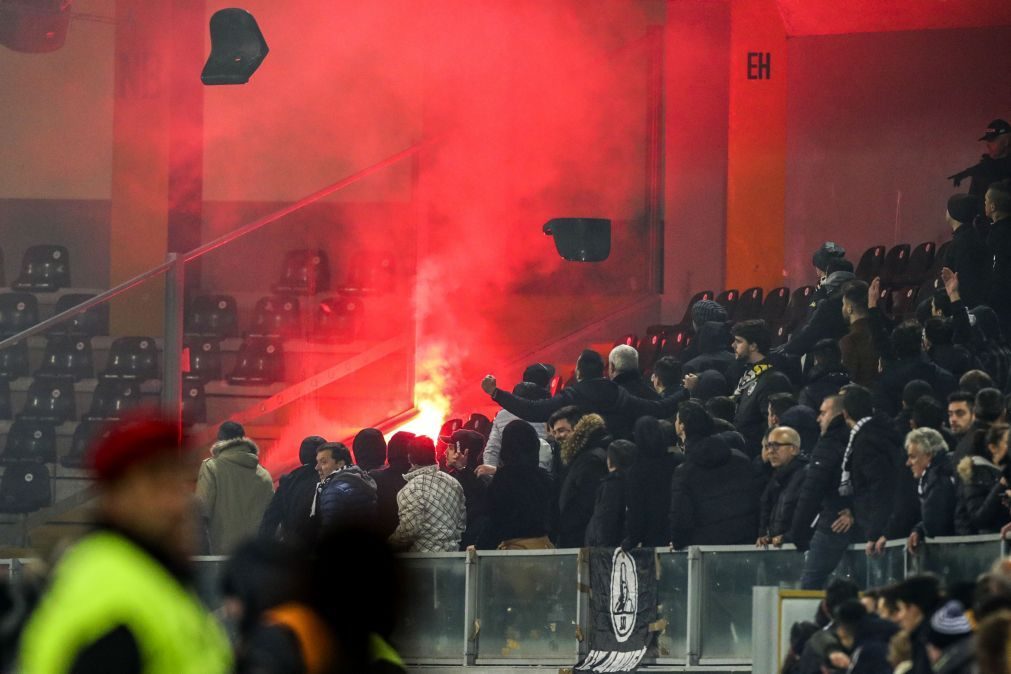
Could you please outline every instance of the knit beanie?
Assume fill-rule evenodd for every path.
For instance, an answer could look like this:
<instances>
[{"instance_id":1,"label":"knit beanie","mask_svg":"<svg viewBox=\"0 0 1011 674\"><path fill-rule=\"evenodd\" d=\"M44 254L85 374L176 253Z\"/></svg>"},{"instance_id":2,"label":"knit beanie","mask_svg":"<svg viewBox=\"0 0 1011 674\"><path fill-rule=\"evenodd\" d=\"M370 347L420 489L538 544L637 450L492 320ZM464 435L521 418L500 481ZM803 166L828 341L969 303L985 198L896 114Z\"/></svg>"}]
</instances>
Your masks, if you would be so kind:
<instances>
[{"instance_id":1,"label":"knit beanie","mask_svg":"<svg viewBox=\"0 0 1011 674\"><path fill-rule=\"evenodd\" d=\"M726 309L718 303L712 300L707 300L703 299L695 303L692 307L691 313L693 323L697 326L701 326L708 322L716 322L725 323L728 319L728 315Z\"/></svg>"},{"instance_id":2,"label":"knit beanie","mask_svg":"<svg viewBox=\"0 0 1011 674\"><path fill-rule=\"evenodd\" d=\"M220 425L217 435L217 440L222 441L245 437L245 432L242 425L233 421L226 421Z\"/></svg>"},{"instance_id":3,"label":"knit beanie","mask_svg":"<svg viewBox=\"0 0 1011 674\"><path fill-rule=\"evenodd\" d=\"M957 601L953 600L946 603L931 616L927 629L927 642L941 650L962 639L970 637L972 633L972 627L965 614L963 605Z\"/></svg>"},{"instance_id":4,"label":"knit beanie","mask_svg":"<svg viewBox=\"0 0 1011 674\"><path fill-rule=\"evenodd\" d=\"M947 202L947 211L951 218L961 223L971 223L976 215L979 211L979 202L976 196L964 193L960 193L951 196Z\"/></svg>"}]
</instances>

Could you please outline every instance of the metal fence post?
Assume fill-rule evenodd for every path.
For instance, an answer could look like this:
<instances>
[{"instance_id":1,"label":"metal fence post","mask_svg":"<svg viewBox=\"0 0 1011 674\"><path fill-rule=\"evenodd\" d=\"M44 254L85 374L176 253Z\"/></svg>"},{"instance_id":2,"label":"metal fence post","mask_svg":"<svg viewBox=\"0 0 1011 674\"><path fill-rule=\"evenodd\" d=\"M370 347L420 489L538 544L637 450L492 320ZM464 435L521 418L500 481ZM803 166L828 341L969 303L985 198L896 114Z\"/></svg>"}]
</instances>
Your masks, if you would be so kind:
<instances>
[{"instance_id":1,"label":"metal fence post","mask_svg":"<svg viewBox=\"0 0 1011 674\"><path fill-rule=\"evenodd\" d=\"M181 432L182 424L182 362L184 321L185 261L176 253L170 253L167 258L168 266L165 292L164 351L164 366L162 392L162 406L164 415L178 424Z\"/></svg>"},{"instance_id":2,"label":"metal fence post","mask_svg":"<svg viewBox=\"0 0 1011 674\"><path fill-rule=\"evenodd\" d=\"M687 646L686 659L688 667L698 665L701 654L701 601L703 577L702 555L698 547L692 545L688 550L688 572L687 595L688 610L687 623Z\"/></svg>"},{"instance_id":3,"label":"metal fence post","mask_svg":"<svg viewBox=\"0 0 1011 674\"><path fill-rule=\"evenodd\" d=\"M479 558L476 550L468 550L465 559L465 591L464 614L464 650L463 667L469 667L474 665L477 657L479 632L480 626L478 612L478 576Z\"/></svg>"}]
</instances>

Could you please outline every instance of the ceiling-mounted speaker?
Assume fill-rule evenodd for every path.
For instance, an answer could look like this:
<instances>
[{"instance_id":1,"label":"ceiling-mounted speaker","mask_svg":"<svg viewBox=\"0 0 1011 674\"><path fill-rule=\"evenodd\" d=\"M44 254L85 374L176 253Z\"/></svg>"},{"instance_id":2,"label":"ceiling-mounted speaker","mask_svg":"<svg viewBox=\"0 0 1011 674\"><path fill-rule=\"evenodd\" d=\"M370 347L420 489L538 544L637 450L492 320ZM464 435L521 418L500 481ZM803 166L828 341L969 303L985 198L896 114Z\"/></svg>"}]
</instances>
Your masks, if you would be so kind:
<instances>
[{"instance_id":1,"label":"ceiling-mounted speaker","mask_svg":"<svg viewBox=\"0 0 1011 674\"><path fill-rule=\"evenodd\" d=\"M30 53L44 53L54 51L62 47L65 41L71 16L70 8L71 0L0 0L0 43L14 51Z\"/></svg>"},{"instance_id":2,"label":"ceiling-mounted speaker","mask_svg":"<svg viewBox=\"0 0 1011 674\"><path fill-rule=\"evenodd\" d=\"M210 20L211 52L201 74L201 80L206 85L225 85L246 83L264 60L269 50L255 19L249 12L238 8L227 8L214 13Z\"/></svg>"},{"instance_id":3,"label":"ceiling-mounted speaker","mask_svg":"<svg viewBox=\"0 0 1011 674\"><path fill-rule=\"evenodd\" d=\"M553 237L559 255L568 261L587 262L597 262L606 260L609 256L611 245L611 220L602 218L554 218L543 225L543 232Z\"/></svg>"}]
</instances>

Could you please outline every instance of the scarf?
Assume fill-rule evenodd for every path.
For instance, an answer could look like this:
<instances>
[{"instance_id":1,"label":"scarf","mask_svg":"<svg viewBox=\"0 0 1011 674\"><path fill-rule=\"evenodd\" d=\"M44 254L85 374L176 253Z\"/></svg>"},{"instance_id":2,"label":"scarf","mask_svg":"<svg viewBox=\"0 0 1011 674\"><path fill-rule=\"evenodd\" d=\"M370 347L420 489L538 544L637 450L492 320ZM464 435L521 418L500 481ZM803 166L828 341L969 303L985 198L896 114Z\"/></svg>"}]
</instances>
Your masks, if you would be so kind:
<instances>
[{"instance_id":1,"label":"scarf","mask_svg":"<svg viewBox=\"0 0 1011 674\"><path fill-rule=\"evenodd\" d=\"M861 419L852 428L844 455L843 462L843 468L839 487L838 491L841 496L851 496L853 493L853 488L851 482L851 455L853 450L855 437L863 427L872 417L868 416Z\"/></svg>"},{"instance_id":2,"label":"scarf","mask_svg":"<svg viewBox=\"0 0 1011 674\"><path fill-rule=\"evenodd\" d=\"M332 472L317 484L310 513L310 518L315 516L317 507L317 502L325 485L336 475L340 472L340 469Z\"/></svg>"},{"instance_id":3,"label":"scarf","mask_svg":"<svg viewBox=\"0 0 1011 674\"><path fill-rule=\"evenodd\" d=\"M757 385L759 377L774 368L770 363L763 361L750 366L741 378L733 395L737 400L743 395L750 395L754 390Z\"/></svg>"}]
</instances>

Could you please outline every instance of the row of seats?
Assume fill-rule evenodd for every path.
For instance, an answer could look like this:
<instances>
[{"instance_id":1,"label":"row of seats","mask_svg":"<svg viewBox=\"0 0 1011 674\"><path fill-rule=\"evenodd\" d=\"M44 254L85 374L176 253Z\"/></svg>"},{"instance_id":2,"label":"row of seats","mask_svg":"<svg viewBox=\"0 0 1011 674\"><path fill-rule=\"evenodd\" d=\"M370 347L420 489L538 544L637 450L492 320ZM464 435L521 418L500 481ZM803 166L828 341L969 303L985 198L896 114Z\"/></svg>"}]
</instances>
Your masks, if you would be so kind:
<instances>
[{"instance_id":1,"label":"row of seats","mask_svg":"<svg viewBox=\"0 0 1011 674\"><path fill-rule=\"evenodd\" d=\"M71 286L69 251L64 246L44 244L31 246L24 253L19 274L10 285L14 290L33 292L53 292ZM6 275L3 254L0 250L0 285L6 285Z\"/></svg>"},{"instance_id":2,"label":"row of seats","mask_svg":"<svg viewBox=\"0 0 1011 674\"><path fill-rule=\"evenodd\" d=\"M309 341L330 342L338 341L349 342L359 337L363 324L364 310L361 298L337 296L324 299L316 304L311 317L304 317L300 298L289 295L276 295L260 298L254 307L252 325L245 335L257 337L306 337ZM237 301L232 295L219 295L194 296L185 315L185 332L187 336L224 338L237 337L240 333ZM306 331L306 318L311 318L311 324Z\"/></svg>"}]
</instances>

